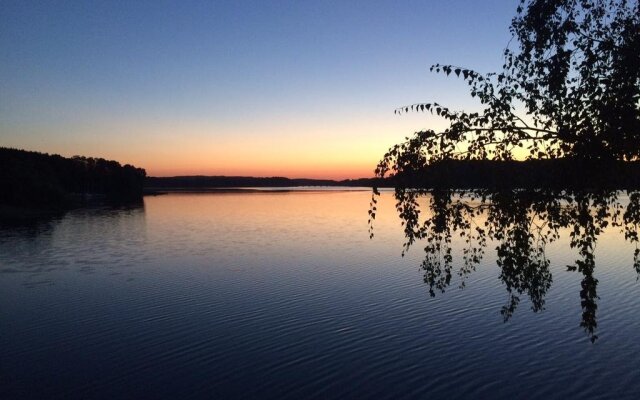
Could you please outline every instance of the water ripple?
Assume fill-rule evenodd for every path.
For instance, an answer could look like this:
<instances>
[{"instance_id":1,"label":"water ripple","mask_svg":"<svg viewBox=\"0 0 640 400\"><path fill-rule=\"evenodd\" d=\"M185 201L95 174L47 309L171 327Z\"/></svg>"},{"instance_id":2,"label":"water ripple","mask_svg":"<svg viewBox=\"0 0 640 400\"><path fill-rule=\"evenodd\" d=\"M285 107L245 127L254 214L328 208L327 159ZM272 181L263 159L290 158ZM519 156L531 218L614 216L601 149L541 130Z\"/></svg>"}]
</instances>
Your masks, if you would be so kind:
<instances>
[{"instance_id":1,"label":"water ripple","mask_svg":"<svg viewBox=\"0 0 640 400\"><path fill-rule=\"evenodd\" d=\"M78 210L32 230L0 230L0 351L3 398L292 398L379 398L523 398L629 398L640 389L637 333L640 328L638 285L625 244L613 232L598 246L599 341L593 346L578 326L580 320L579 275L565 270L576 256L561 242L548 246L554 280L543 311L533 314L525 294L511 320L504 323L499 311L507 299L491 250L461 290L456 275L451 286L432 299L422 281L419 248L400 258L402 234L393 215L391 197L381 197L379 234L369 241L364 222L369 193L336 194L172 195L146 199L143 210Z\"/></svg>"}]
</instances>

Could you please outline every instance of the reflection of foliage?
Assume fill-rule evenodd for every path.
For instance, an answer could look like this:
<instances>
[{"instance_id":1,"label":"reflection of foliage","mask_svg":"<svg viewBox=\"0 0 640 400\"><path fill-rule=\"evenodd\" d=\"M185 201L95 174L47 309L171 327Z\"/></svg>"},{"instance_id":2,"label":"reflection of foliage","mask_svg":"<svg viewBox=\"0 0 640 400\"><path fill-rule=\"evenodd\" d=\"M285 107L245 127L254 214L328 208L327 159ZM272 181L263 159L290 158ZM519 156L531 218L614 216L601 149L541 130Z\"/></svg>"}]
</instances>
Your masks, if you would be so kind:
<instances>
[{"instance_id":1,"label":"reflection of foliage","mask_svg":"<svg viewBox=\"0 0 640 400\"><path fill-rule=\"evenodd\" d=\"M512 315L524 294L528 297L534 313L544 309L546 294L552 283L549 260L545 254L546 245L558 239L562 230L568 230L570 246L578 250L578 259L567 269L582 274L580 297L583 310L581 324L592 340L596 340L597 280L594 275L595 265L594 253L598 237L609 226L621 229L627 240L635 242L634 267L640 273L638 262L638 235L640 220L640 192L630 192L628 203L621 201L617 192L560 192L541 190L508 190L500 192L481 191L461 192L399 189L395 191L396 207L403 225L406 238L403 254L418 240L425 240L425 257L421 265L431 296L435 296L436 291L444 292L451 282L454 265L452 238L458 236L463 239L462 262L456 271L463 281L481 261L488 240L496 242L496 262L500 269L500 278L510 296L501 311L506 322ZM426 217L422 218L420 200L428 200ZM376 211L373 207L369 213L375 218ZM378 202L374 193L372 207Z\"/></svg>"},{"instance_id":2,"label":"reflection of foliage","mask_svg":"<svg viewBox=\"0 0 640 400\"><path fill-rule=\"evenodd\" d=\"M640 216L640 193L635 192L630 195L629 204L627 207L623 216L623 222L625 226L625 239L632 241L637 245L634 252L634 267L640 277L640 248L638 248L639 237L638 236Z\"/></svg>"}]
</instances>

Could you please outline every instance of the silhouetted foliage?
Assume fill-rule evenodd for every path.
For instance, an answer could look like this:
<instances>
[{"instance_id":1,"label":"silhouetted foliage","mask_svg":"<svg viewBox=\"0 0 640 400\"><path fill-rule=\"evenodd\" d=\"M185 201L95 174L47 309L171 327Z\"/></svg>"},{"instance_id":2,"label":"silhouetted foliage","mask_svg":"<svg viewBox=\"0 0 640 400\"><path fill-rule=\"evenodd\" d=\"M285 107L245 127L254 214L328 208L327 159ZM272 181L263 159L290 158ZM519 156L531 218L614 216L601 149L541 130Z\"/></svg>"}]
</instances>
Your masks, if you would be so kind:
<instances>
[{"instance_id":1,"label":"silhouetted foliage","mask_svg":"<svg viewBox=\"0 0 640 400\"><path fill-rule=\"evenodd\" d=\"M483 256L488 240L495 241L500 278L509 294L509 299L501 311L505 321L511 317L524 294L530 299L533 312L544 309L545 296L551 285L550 261L545 254L545 245L559 238L560 232L568 231L570 246L578 251L578 259L567 269L582 274L580 295L582 310L581 324L592 340L596 340L597 284L594 251L598 236L607 227L621 228L627 240L636 243L633 266L640 273L638 234L640 215L639 171L640 151L640 10L638 0L521 0L511 25L514 47L505 49L502 72L483 74L463 67L435 64L430 71L460 77L468 84L471 96L478 99L481 110L477 112L455 111L437 103L422 103L398 108L396 114L413 111L434 113L450 122L444 131L424 130L392 147L378 164L374 174L380 178L391 177L395 185L396 208L406 234L405 251L420 239L425 243L424 280L432 296L450 286L453 270L452 238L458 235L464 239L463 257L456 273L463 279L476 268ZM372 237L379 193L374 187L369 213L370 233ZM628 200L620 201L620 189L625 189ZM426 214L420 205L425 199L429 204ZM525 162L514 162L515 156L524 156Z\"/></svg>"},{"instance_id":2,"label":"silhouetted foliage","mask_svg":"<svg viewBox=\"0 0 640 400\"><path fill-rule=\"evenodd\" d=\"M72 158L14 149L0 148L0 204L24 207L35 207L58 208L65 207L96 196L111 200L128 200L139 199L142 195L145 170L128 165L121 166L118 162L101 159L76 156Z\"/></svg>"},{"instance_id":3,"label":"silhouetted foliage","mask_svg":"<svg viewBox=\"0 0 640 400\"><path fill-rule=\"evenodd\" d=\"M461 77L469 86L471 96L478 99L482 107L480 112L455 111L436 103L415 104L397 109L398 113L413 111L434 113L450 122L449 127L441 132L430 130L418 132L406 141L391 148L378 165L375 175L399 174L423 169L436 162L453 159L486 159L511 160L517 148L531 159L568 157L590 160L609 160L632 161L640 159L640 9L637 1L615 0L570 0L564 1L522 0L511 26L517 49L505 49L505 61L502 72L483 74L466 68L437 64L431 67L432 71Z\"/></svg>"}]
</instances>

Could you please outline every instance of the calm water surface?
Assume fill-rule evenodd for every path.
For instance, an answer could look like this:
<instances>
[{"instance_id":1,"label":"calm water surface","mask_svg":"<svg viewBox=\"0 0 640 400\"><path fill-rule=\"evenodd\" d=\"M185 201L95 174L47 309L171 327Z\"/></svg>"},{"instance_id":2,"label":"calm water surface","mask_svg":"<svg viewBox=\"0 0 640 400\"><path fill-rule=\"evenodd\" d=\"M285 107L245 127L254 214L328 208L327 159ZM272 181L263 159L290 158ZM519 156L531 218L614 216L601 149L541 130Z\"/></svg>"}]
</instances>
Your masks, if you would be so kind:
<instances>
[{"instance_id":1,"label":"calm water surface","mask_svg":"<svg viewBox=\"0 0 640 400\"><path fill-rule=\"evenodd\" d=\"M484 261L460 290L455 283L444 293L432 298L422 280L420 246L414 246L405 258L400 257L404 237L389 193L381 196L374 240L369 240L367 229L368 191L178 194L145 198L144 207L119 209L82 209L34 226L0 229L0 399L210 398L214 399L319 398L448 398L589 398L636 399L640 390L640 286L632 266L633 248L615 229L600 237L596 253L598 288L598 341L593 345L580 327L580 275L565 269L577 256L563 240L548 246L554 280L542 312L534 313L524 298L512 319L504 324L499 311L509 297L500 280L490 242Z\"/></svg>"}]
</instances>

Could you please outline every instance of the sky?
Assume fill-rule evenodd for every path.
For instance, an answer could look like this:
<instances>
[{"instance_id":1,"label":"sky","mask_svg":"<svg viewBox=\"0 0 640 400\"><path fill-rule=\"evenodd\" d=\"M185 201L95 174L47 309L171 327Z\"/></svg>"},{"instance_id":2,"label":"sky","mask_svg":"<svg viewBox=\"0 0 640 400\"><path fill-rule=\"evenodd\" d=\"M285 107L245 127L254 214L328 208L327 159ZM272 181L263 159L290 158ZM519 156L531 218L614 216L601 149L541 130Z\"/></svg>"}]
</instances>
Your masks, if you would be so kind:
<instances>
[{"instance_id":1,"label":"sky","mask_svg":"<svg viewBox=\"0 0 640 400\"><path fill-rule=\"evenodd\" d=\"M428 72L433 63L453 64L487 72L501 69L502 53L510 38L508 27L518 0L328 1L21 1L1 0L0 5L0 146L73 156L78 155L107 158L145 168L150 176L198 175L273 176L344 179L372 176L377 162L388 148L418 130L445 128L445 122L427 114L394 115L394 108L417 102L435 101L455 109L478 107L461 80Z\"/></svg>"}]
</instances>

